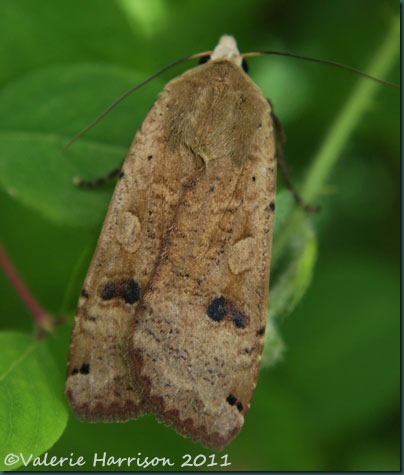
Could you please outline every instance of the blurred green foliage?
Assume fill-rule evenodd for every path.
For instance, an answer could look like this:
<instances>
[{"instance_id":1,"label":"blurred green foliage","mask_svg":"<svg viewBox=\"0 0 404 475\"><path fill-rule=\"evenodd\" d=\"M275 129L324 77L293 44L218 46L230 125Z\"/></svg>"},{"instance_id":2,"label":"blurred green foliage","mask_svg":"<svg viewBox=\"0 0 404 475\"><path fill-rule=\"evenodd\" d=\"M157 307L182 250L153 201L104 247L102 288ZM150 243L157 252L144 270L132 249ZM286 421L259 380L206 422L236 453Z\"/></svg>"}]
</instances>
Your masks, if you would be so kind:
<instances>
[{"instance_id":1,"label":"blurred green foliage","mask_svg":"<svg viewBox=\"0 0 404 475\"><path fill-rule=\"evenodd\" d=\"M66 411L60 382L64 377L74 307L112 190L111 186L95 191L77 190L71 183L73 176L97 177L117 165L163 84L186 68L182 65L136 93L65 154L60 153L61 146L126 89L179 57L213 48L222 33L234 34L242 51L277 49L339 61L363 69L369 65L398 13L399 4L393 0L341 0L337 2L276 0L85 0L0 0L0 199L2 215L0 239L35 296L52 314L68 316L68 324L58 327L18 369L17 380L24 369L42 390L30 393L48 406L48 414L34 404L11 407L0 419L17 413L20 425L7 435L32 434L21 442L38 454L49 447L49 455L68 456L73 453L91 460L95 452L124 457L137 455L167 457L179 462L183 454L213 453L184 439L149 416L126 424L86 424L71 417L62 436ZM296 238L299 259L278 259L272 273L274 307L268 307L283 341L270 342L284 355L276 365L261 370L253 403L242 432L227 449L232 470L336 470L398 470L400 461L399 323L399 216L400 210L399 99L397 91L380 87L317 198L322 212L308 218ZM295 182L302 182L312 159L358 79L343 71L283 58L250 58L250 76L271 100L287 135L286 152ZM32 335L33 320L4 276L0 274L0 313L3 330ZM14 348L4 342L0 366L4 369L19 347L23 354L30 338L17 335ZM285 191L277 205L277 221L282 224L291 208ZM8 372L0 374L0 400L7 408L6 387ZM19 446L0 439L6 454ZM35 445L35 437L43 427L48 435ZM398 57L395 71L384 79L398 80ZM37 429L32 429L32 413L38 413ZM48 362L39 369L38 358ZM303 300L289 313L306 290Z\"/></svg>"}]
</instances>

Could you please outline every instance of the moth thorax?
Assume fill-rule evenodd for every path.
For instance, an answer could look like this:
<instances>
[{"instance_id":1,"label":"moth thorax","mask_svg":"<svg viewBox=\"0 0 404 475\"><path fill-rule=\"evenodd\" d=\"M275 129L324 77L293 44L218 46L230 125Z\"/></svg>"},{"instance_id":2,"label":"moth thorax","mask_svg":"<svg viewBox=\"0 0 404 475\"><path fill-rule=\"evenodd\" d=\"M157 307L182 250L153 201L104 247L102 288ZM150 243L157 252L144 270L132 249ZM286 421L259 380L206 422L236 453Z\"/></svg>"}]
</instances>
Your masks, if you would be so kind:
<instances>
[{"instance_id":1,"label":"moth thorax","mask_svg":"<svg viewBox=\"0 0 404 475\"><path fill-rule=\"evenodd\" d=\"M231 61L240 67L242 63L242 58L238 50L236 40L231 36L226 35L221 37L218 44L214 50L211 56L210 60L226 59Z\"/></svg>"}]
</instances>

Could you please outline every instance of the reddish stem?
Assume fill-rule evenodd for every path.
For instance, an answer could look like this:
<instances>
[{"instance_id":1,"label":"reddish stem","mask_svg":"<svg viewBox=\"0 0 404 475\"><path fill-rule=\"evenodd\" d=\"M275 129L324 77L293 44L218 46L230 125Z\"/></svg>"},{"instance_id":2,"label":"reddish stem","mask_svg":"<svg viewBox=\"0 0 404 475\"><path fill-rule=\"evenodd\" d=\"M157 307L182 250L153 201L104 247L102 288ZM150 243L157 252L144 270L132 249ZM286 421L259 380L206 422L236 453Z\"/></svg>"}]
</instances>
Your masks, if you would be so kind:
<instances>
[{"instance_id":1,"label":"reddish stem","mask_svg":"<svg viewBox=\"0 0 404 475\"><path fill-rule=\"evenodd\" d=\"M52 329L53 325L53 321L52 319L32 295L26 286L12 263L9 259L1 244L0 245L0 264L9 280L26 306L32 314L37 325L40 328L48 331Z\"/></svg>"}]
</instances>

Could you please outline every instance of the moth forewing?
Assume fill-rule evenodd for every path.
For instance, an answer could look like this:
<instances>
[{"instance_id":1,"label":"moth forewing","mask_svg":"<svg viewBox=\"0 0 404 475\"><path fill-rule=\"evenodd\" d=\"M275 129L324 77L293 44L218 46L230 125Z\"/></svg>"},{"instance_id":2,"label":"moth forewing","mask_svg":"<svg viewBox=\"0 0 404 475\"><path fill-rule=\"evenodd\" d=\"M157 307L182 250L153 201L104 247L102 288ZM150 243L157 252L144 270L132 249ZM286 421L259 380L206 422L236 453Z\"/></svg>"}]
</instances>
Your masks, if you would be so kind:
<instances>
[{"instance_id":1,"label":"moth forewing","mask_svg":"<svg viewBox=\"0 0 404 475\"><path fill-rule=\"evenodd\" d=\"M269 106L262 94L238 65L230 59L220 57L182 75L169 83L156 105L168 138L163 154L154 158L167 173L165 178L171 192L176 194L175 211L165 230L165 236L156 270L135 313L130 352L134 379L139 383L158 418L174 426L177 431L216 448L223 448L241 429L255 386L261 357L265 324L276 179L275 147ZM181 180L174 180L177 168L184 171Z\"/></svg>"},{"instance_id":2,"label":"moth forewing","mask_svg":"<svg viewBox=\"0 0 404 475\"><path fill-rule=\"evenodd\" d=\"M168 83L138 132L126 158L84 286L75 321L70 353L67 393L74 413L89 420L121 420L135 417L143 412L154 412L159 419L171 425L180 433L220 450L240 431L251 402L260 363L265 329L268 284L275 201L276 169L275 144L270 107L260 91L242 70L240 56L232 37L223 37L208 63L193 69Z\"/></svg>"},{"instance_id":3,"label":"moth forewing","mask_svg":"<svg viewBox=\"0 0 404 475\"><path fill-rule=\"evenodd\" d=\"M146 176L154 166L153 156L160 153L161 143L165 141L161 127L157 126L152 111L135 138L126 158L102 229L95 253L83 286L75 319L70 350L66 391L72 410L81 418L92 421L126 420L134 418L146 411L147 404L142 397L140 389L131 379L128 368L128 340L135 310L142 291L148 284L160 251L164 228L160 226L170 203L162 199L155 201L155 193L162 183L154 183Z\"/></svg>"}]
</instances>

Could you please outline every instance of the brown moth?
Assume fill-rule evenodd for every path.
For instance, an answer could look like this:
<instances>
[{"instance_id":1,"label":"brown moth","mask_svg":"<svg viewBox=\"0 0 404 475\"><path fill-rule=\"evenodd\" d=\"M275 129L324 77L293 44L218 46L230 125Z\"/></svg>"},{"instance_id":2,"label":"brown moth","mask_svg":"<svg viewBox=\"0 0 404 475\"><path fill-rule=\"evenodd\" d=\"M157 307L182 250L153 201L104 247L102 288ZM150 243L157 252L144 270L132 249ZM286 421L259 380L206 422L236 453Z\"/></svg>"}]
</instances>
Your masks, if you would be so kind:
<instances>
[{"instance_id":1,"label":"brown moth","mask_svg":"<svg viewBox=\"0 0 404 475\"><path fill-rule=\"evenodd\" d=\"M212 448L222 449L239 433L250 405L257 378L264 341L271 248L274 219L276 174L276 141L273 116L267 100L241 67L242 59L233 37L223 36L207 63L190 70L168 83L136 135L123 166L79 301L70 348L66 391L72 410L79 418L90 421L125 421L146 413L154 413L158 419L172 426L181 434Z\"/></svg>"}]
</instances>

